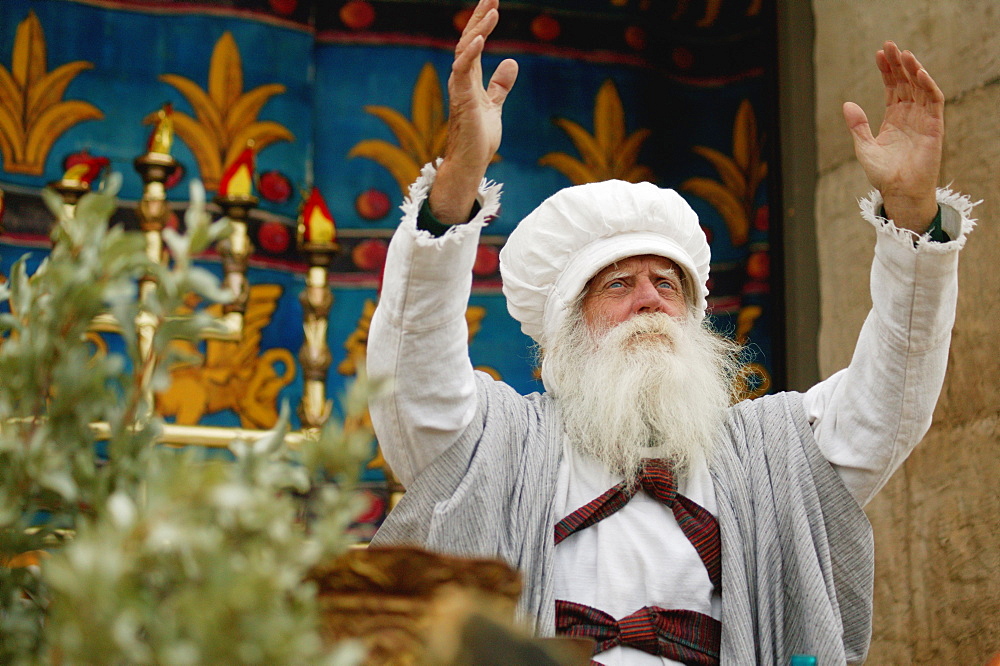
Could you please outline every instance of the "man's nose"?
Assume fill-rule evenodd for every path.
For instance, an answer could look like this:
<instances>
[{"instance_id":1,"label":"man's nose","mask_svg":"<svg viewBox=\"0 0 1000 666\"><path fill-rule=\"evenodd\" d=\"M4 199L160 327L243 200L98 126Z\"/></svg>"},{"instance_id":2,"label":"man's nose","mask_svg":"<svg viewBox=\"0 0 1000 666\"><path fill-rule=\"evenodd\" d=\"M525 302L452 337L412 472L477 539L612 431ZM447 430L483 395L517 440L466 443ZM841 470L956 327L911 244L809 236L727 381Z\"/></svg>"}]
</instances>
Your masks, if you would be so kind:
<instances>
[{"instance_id":1,"label":"man's nose","mask_svg":"<svg viewBox=\"0 0 1000 666\"><path fill-rule=\"evenodd\" d=\"M645 312L658 312L663 311L663 302L655 286L652 282L643 280L638 282L637 286L634 292L633 309L634 313Z\"/></svg>"}]
</instances>

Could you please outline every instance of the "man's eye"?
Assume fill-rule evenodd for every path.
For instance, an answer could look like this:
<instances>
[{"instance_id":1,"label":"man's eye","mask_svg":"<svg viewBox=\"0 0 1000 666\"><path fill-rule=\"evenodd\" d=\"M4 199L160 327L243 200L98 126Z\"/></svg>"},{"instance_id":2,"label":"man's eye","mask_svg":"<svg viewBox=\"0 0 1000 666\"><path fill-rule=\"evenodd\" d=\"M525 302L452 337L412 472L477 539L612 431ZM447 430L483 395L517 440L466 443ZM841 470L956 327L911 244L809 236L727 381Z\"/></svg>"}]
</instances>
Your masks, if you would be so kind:
<instances>
[{"instance_id":1,"label":"man's eye","mask_svg":"<svg viewBox=\"0 0 1000 666\"><path fill-rule=\"evenodd\" d=\"M676 285L672 281L668 280L661 280L658 285L659 288L664 288L672 290L676 290Z\"/></svg>"},{"instance_id":2,"label":"man's eye","mask_svg":"<svg viewBox=\"0 0 1000 666\"><path fill-rule=\"evenodd\" d=\"M625 287L624 281L620 280L616 280L609 282L606 286L607 289L617 288L621 288Z\"/></svg>"}]
</instances>

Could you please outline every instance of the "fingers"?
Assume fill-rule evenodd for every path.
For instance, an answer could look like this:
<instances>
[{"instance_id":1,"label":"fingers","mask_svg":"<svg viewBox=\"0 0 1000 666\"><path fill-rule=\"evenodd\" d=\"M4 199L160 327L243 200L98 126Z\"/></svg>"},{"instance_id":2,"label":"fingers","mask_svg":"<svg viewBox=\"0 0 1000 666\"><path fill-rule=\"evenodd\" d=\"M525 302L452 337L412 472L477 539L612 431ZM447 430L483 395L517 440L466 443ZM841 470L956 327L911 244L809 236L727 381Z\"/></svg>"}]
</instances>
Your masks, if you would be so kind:
<instances>
[{"instance_id":1,"label":"fingers","mask_svg":"<svg viewBox=\"0 0 1000 666\"><path fill-rule=\"evenodd\" d=\"M485 44L485 39L481 36L477 36L469 42L461 52L456 51L456 56L453 65L453 72L464 72L468 70L475 64L482 54Z\"/></svg>"},{"instance_id":2,"label":"fingers","mask_svg":"<svg viewBox=\"0 0 1000 666\"><path fill-rule=\"evenodd\" d=\"M913 96L908 75L902 61L902 53L893 41L885 41L882 52L889 69L888 75L894 96L894 101L913 101ZM883 79L885 82L886 74L883 70Z\"/></svg>"},{"instance_id":3,"label":"fingers","mask_svg":"<svg viewBox=\"0 0 1000 666\"><path fill-rule=\"evenodd\" d=\"M498 23L499 15L497 8L499 0L480 0L464 29L455 50L456 56L460 56L463 51L474 41L477 36L488 37Z\"/></svg>"},{"instance_id":4,"label":"fingers","mask_svg":"<svg viewBox=\"0 0 1000 666\"><path fill-rule=\"evenodd\" d=\"M940 89L929 74L910 51L904 51L902 55L902 62L914 91L915 98L926 103L944 103L944 96Z\"/></svg>"},{"instance_id":5,"label":"fingers","mask_svg":"<svg viewBox=\"0 0 1000 666\"><path fill-rule=\"evenodd\" d=\"M940 104L944 102L943 93L911 51L901 51L893 41L887 41L876 55L876 63L881 73L886 90L886 104L911 101L923 104Z\"/></svg>"}]
</instances>

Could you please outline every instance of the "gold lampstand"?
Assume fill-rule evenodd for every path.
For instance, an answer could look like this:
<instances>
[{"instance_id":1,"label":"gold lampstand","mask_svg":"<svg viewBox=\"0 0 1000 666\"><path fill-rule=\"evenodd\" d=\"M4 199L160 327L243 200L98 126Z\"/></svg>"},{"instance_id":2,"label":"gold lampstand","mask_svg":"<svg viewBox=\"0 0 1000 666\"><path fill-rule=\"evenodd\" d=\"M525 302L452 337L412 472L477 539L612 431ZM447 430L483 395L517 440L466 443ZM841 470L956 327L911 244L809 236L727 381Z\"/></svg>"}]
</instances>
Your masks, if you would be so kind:
<instances>
[{"instance_id":1,"label":"gold lampstand","mask_svg":"<svg viewBox=\"0 0 1000 666\"><path fill-rule=\"evenodd\" d=\"M232 225L232 231L230 236L220 241L217 248L222 259L225 276L224 283L235 295L235 300L224 305L223 324L229 337L238 340L242 330L243 318L249 298L249 283L246 275L249 258L254 250L248 231L247 222L251 210L257 206L259 199L251 194L237 196L217 196L214 201L222 210L223 216L229 219Z\"/></svg>"},{"instance_id":2,"label":"gold lampstand","mask_svg":"<svg viewBox=\"0 0 1000 666\"><path fill-rule=\"evenodd\" d=\"M304 343L298 355L304 378L304 390L299 412L303 429L318 429L328 419L332 404L326 397L326 384L327 372L332 362L332 356L327 343L328 316L334 299L328 285L328 270L334 254L340 249L336 242L323 243L304 243L300 248L306 253L309 266L305 288L299 295L303 310Z\"/></svg>"}]
</instances>

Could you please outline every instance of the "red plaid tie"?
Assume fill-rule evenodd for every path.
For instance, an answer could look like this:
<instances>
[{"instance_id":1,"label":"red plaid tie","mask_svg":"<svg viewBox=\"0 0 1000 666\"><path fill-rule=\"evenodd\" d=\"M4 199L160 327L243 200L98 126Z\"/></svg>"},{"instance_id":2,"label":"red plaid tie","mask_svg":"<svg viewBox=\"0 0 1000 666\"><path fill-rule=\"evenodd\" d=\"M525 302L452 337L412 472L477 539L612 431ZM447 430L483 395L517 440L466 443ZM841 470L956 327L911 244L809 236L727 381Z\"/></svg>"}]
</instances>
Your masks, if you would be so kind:
<instances>
[{"instance_id":1,"label":"red plaid tie","mask_svg":"<svg viewBox=\"0 0 1000 666\"><path fill-rule=\"evenodd\" d=\"M675 518L682 531L694 547L705 565L711 582L716 589L721 589L721 540L717 521L707 510L677 492L676 483L668 463L658 459L651 459L646 461L640 476L640 487L673 511ZM624 507L635 494L639 488L628 489L626 483L622 482L560 521L555 527L555 545L575 532L595 524Z\"/></svg>"},{"instance_id":2,"label":"red plaid tie","mask_svg":"<svg viewBox=\"0 0 1000 666\"><path fill-rule=\"evenodd\" d=\"M594 655L618 645L630 647L692 665L718 665L721 636L721 623L712 617L693 611L645 607L617 621L607 613L582 604L556 600L556 634L589 637L597 640ZM717 591L721 589L721 539L717 521L707 510L677 492L676 482L668 463L662 460L649 459L640 474L638 487L629 488L624 481L562 520L555 526L555 541L557 545L575 532L595 524L624 507L640 487L670 509L682 531L694 547L705 565L711 582Z\"/></svg>"},{"instance_id":3,"label":"red plaid tie","mask_svg":"<svg viewBox=\"0 0 1000 666\"><path fill-rule=\"evenodd\" d=\"M657 607L645 607L617 621L606 613L582 604L556 600L556 634L587 637L597 640L594 655L619 645L631 647L690 665L713 666L719 664L719 652L721 636L721 624L709 616L693 611L664 609Z\"/></svg>"}]
</instances>

